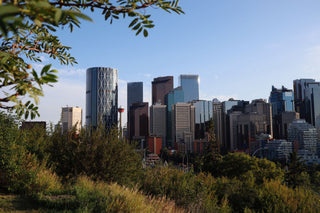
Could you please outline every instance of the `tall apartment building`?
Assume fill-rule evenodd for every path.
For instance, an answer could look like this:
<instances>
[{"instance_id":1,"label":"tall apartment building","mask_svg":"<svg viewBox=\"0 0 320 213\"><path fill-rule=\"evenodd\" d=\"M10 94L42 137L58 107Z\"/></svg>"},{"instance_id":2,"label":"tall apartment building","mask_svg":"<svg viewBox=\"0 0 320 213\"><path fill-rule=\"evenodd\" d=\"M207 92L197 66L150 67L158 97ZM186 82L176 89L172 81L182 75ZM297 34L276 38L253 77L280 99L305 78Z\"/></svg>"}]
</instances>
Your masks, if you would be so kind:
<instances>
[{"instance_id":1,"label":"tall apartment building","mask_svg":"<svg viewBox=\"0 0 320 213\"><path fill-rule=\"evenodd\" d=\"M150 106L150 135L153 136L161 137L162 141L162 147L166 147L166 141L167 133L166 135L167 129L167 121L166 117L167 113L167 109L166 111L167 106L165 105L155 104L157 105L154 105Z\"/></svg>"},{"instance_id":2,"label":"tall apartment building","mask_svg":"<svg viewBox=\"0 0 320 213\"><path fill-rule=\"evenodd\" d=\"M184 92L184 102L186 103L190 101L197 100L199 100L199 88L200 80L199 75L180 75L179 80L179 84L182 88Z\"/></svg>"},{"instance_id":3,"label":"tall apartment building","mask_svg":"<svg viewBox=\"0 0 320 213\"><path fill-rule=\"evenodd\" d=\"M169 91L173 89L173 76L164 76L166 77L162 77L154 78L154 80L152 82L152 105L159 103L164 105L165 103L165 94L166 96L169 92Z\"/></svg>"},{"instance_id":4,"label":"tall apartment building","mask_svg":"<svg viewBox=\"0 0 320 213\"><path fill-rule=\"evenodd\" d=\"M271 102L272 109L273 129L274 138L281 139L285 139L285 135L284 135L280 133L286 132L282 130L282 113L287 112L293 112L294 110L294 96L293 91L288 89L283 86L282 87L281 89L278 89L273 86L272 85L272 90L270 94L269 101L270 104Z\"/></svg>"},{"instance_id":5,"label":"tall apartment building","mask_svg":"<svg viewBox=\"0 0 320 213\"><path fill-rule=\"evenodd\" d=\"M317 132L315 127L308 123L303 119L293 121L289 126L288 131L288 141L295 142L299 142L299 149L302 149L310 151L312 153L316 153L317 149Z\"/></svg>"},{"instance_id":6,"label":"tall apartment building","mask_svg":"<svg viewBox=\"0 0 320 213\"><path fill-rule=\"evenodd\" d=\"M190 104L182 103L177 103L172 106L172 133L173 139L171 140L177 143L184 144L185 150L185 152L191 152L193 151L192 144L194 140L194 136L195 118L194 116L195 112L194 106Z\"/></svg>"},{"instance_id":7,"label":"tall apartment building","mask_svg":"<svg viewBox=\"0 0 320 213\"><path fill-rule=\"evenodd\" d=\"M78 133L81 129L82 125L82 109L78 107L63 107L62 110L61 118L62 126L62 132L66 132L72 128L75 127L75 128Z\"/></svg>"},{"instance_id":8,"label":"tall apartment building","mask_svg":"<svg viewBox=\"0 0 320 213\"><path fill-rule=\"evenodd\" d=\"M148 106L148 102L143 102L141 103L133 103L130 108L130 120L129 118L130 124L130 128L128 131L130 140L146 140L146 139L149 134L149 125Z\"/></svg>"},{"instance_id":9,"label":"tall apartment building","mask_svg":"<svg viewBox=\"0 0 320 213\"><path fill-rule=\"evenodd\" d=\"M94 67L87 69L86 76L86 125L95 127L101 123L103 123L107 129L111 128L112 126L117 125L118 117L118 111L117 113L118 105L118 70L113 68L103 67Z\"/></svg>"},{"instance_id":10,"label":"tall apartment building","mask_svg":"<svg viewBox=\"0 0 320 213\"><path fill-rule=\"evenodd\" d=\"M183 103L184 101L184 93L182 89L182 87L177 87L177 88L170 90L168 94L165 97L165 104L167 107L167 145L168 147L172 147L174 146L174 142L172 140L172 106L177 103Z\"/></svg>"}]
</instances>

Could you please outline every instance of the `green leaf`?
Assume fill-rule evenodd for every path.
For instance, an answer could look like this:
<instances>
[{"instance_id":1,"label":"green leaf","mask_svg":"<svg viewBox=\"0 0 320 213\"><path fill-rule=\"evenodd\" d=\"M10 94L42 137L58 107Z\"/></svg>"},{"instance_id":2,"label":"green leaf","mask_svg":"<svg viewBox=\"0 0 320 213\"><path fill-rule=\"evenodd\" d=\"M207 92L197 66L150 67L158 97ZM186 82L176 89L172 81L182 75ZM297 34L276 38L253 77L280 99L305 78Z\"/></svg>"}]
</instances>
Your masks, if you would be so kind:
<instances>
[{"instance_id":1,"label":"green leaf","mask_svg":"<svg viewBox=\"0 0 320 213\"><path fill-rule=\"evenodd\" d=\"M145 37L149 36L148 35L148 32L145 28L143 31L144 38Z\"/></svg>"},{"instance_id":2,"label":"green leaf","mask_svg":"<svg viewBox=\"0 0 320 213\"><path fill-rule=\"evenodd\" d=\"M45 65L42 70L41 72L41 76L45 73L46 73L50 70L51 66L51 64L47 64L49 65Z\"/></svg>"},{"instance_id":3,"label":"green leaf","mask_svg":"<svg viewBox=\"0 0 320 213\"><path fill-rule=\"evenodd\" d=\"M62 13L62 10L58 8L57 7L55 14L55 21L58 26Z\"/></svg>"},{"instance_id":4,"label":"green leaf","mask_svg":"<svg viewBox=\"0 0 320 213\"><path fill-rule=\"evenodd\" d=\"M137 23L139 19L137 18L136 18L130 23L129 28L130 28Z\"/></svg>"}]
</instances>

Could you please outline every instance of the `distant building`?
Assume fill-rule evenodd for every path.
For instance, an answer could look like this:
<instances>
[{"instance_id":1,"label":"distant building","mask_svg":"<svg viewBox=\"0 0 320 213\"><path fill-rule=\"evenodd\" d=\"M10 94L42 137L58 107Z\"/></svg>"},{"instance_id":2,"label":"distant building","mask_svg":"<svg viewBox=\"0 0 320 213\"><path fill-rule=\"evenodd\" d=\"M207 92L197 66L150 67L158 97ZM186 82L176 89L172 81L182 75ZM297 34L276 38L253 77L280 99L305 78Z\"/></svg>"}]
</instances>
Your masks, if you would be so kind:
<instances>
[{"instance_id":1,"label":"distant building","mask_svg":"<svg viewBox=\"0 0 320 213\"><path fill-rule=\"evenodd\" d=\"M216 138L216 139L222 146L223 138L223 123L222 117L223 119L222 107L222 103L216 99L213 99L213 112L214 130Z\"/></svg>"},{"instance_id":2,"label":"distant building","mask_svg":"<svg viewBox=\"0 0 320 213\"><path fill-rule=\"evenodd\" d=\"M37 128L46 129L46 122L44 121L23 121L22 124L21 129L25 130L30 129Z\"/></svg>"},{"instance_id":3,"label":"distant building","mask_svg":"<svg viewBox=\"0 0 320 213\"><path fill-rule=\"evenodd\" d=\"M212 101L200 100L195 100L190 102L195 108L195 139L204 139L205 137L205 132L207 131L206 127L208 123L213 117L213 106Z\"/></svg>"},{"instance_id":4,"label":"distant building","mask_svg":"<svg viewBox=\"0 0 320 213\"><path fill-rule=\"evenodd\" d=\"M86 75L86 125L95 127L101 123L103 123L107 129L117 125L118 117L118 70L113 68L103 67L94 67L87 69Z\"/></svg>"},{"instance_id":5,"label":"distant building","mask_svg":"<svg viewBox=\"0 0 320 213\"><path fill-rule=\"evenodd\" d=\"M287 112L294 112L294 96L293 91L288 89L283 86L282 87L281 89L278 89L273 86L272 85L272 90L270 94L269 101L269 103L271 103L272 110L273 130L273 134L274 138L281 139L285 139L285 135L281 134L285 132L282 128L282 113Z\"/></svg>"},{"instance_id":6,"label":"distant building","mask_svg":"<svg viewBox=\"0 0 320 213\"><path fill-rule=\"evenodd\" d=\"M167 107L167 134L167 145L168 147L172 147L174 146L174 142L172 140L172 106L177 103L183 103L184 101L184 93L182 89L182 87L177 87L177 88L170 90L168 94L165 97L165 104Z\"/></svg>"},{"instance_id":7,"label":"distant building","mask_svg":"<svg viewBox=\"0 0 320 213\"><path fill-rule=\"evenodd\" d=\"M160 155L160 151L162 148L162 138L160 137L153 136L149 136L148 139L148 149L151 153L155 154Z\"/></svg>"},{"instance_id":8,"label":"distant building","mask_svg":"<svg viewBox=\"0 0 320 213\"><path fill-rule=\"evenodd\" d=\"M128 83L127 84L127 127L129 132L130 130L130 107L131 107L133 103L142 103L143 101L143 82L130 82Z\"/></svg>"},{"instance_id":9,"label":"distant building","mask_svg":"<svg viewBox=\"0 0 320 213\"><path fill-rule=\"evenodd\" d=\"M184 152L192 152L192 145L194 138L194 131L195 121L194 112L194 108L195 107L190 104L182 103L177 103L172 106L172 134L173 138L172 140L176 143L182 144L185 148Z\"/></svg>"},{"instance_id":10,"label":"distant building","mask_svg":"<svg viewBox=\"0 0 320 213\"><path fill-rule=\"evenodd\" d=\"M313 83L316 81L313 79L298 79L293 81L294 87L294 97L295 111L299 113L301 119L306 119L308 111L307 107L306 109L305 91L308 86L309 83Z\"/></svg>"},{"instance_id":11,"label":"distant building","mask_svg":"<svg viewBox=\"0 0 320 213\"><path fill-rule=\"evenodd\" d=\"M166 77L162 77L154 78L154 80L152 82L152 105L159 103L163 105L165 104L165 94L166 96L169 92L169 91L173 89L173 76L164 76Z\"/></svg>"},{"instance_id":12,"label":"distant building","mask_svg":"<svg viewBox=\"0 0 320 213\"><path fill-rule=\"evenodd\" d=\"M291 152L292 154L293 150L293 143L285 140L269 140L265 145L264 153L265 153L264 157L265 157L269 160L278 160L282 159L288 161Z\"/></svg>"},{"instance_id":13,"label":"distant building","mask_svg":"<svg viewBox=\"0 0 320 213\"><path fill-rule=\"evenodd\" d=\"M81 129L82 125L82 109L78 107L63 107L62 110L61 118L62 126L62 132L66 132L74 127L75 127L75 129L78 133Z\"/></svg>"},{"instance_id":14,"label":"distant building","mask_svg":"<svg viewBox=\"0 0 320 213\"><path fill-rule=\"evenodd\" d=\"M133 103L130 108L130 128L128 132L129 134L129 139L132 140L136 140L140 141L142 140L146 140L146 138L149 134L149 122L148 109L148 105L147 101L142 103Z\"/></svg>"},{"instance_id":15,"label":"distant building","mask_svg":"<svg viewBox=\"0 0 320 213\"><path fill-rule=\"evenodd\" d=\"M199 75L180 75L179 80L179 84L182 88L184 92L184 102L186 103L190 101L197 100L199 100L199 88L200 80Z\"/></svg>"},{"instance_id":16,"label":"distant building","mask_svg":"<svg viewBox=\"0 0 320 213\"><path fill-rule=\"evenodd\" d=\"M292 122L289 126L288 131L288 141L294 142L298 142L299 144L299 149L309 150L310 152L315 153L317 152L317 135L316 128L309 124L305 121L305 120L301 119L300 120L296 120Z\"/></svg>"},{"instance_id":17,"label":"distant building","mask_svg":"<svg viewBox=\"0 0 320 213\"><path fill-rule=\"evenodd\" d=\"M280 136L284 139L288 140L288 128L291 123L295 120L300 119L299 113L295 112L282 112L281 115L281 119L279 125L279 130Z\"/></svg>"},{"instance_id":18,"label":"distant building","mask_svg":"<svg viewBox=\"0 0 320 213\"><path fill-rule=\"evenodd\" d=\"M150 135L160 137L162 141L162 147L166 147L166 141L167 133L166 135L167 129L167 121L166 117L167 113L167 106L158 104L150 106Z\"/></svg>"},{"instance_id":19,"label":"distant building","mask_svg":"<svg viewBox=\"0 0 320 213\"><path fill-rule=\"evenodd\" d=\"M320 82L312 82L314 83L309 83L308 82L307 87L305 90L305 105L307 110L306 111L306 121L316 127L318 133L320 130Z\"/></svg>"}]
</instances>

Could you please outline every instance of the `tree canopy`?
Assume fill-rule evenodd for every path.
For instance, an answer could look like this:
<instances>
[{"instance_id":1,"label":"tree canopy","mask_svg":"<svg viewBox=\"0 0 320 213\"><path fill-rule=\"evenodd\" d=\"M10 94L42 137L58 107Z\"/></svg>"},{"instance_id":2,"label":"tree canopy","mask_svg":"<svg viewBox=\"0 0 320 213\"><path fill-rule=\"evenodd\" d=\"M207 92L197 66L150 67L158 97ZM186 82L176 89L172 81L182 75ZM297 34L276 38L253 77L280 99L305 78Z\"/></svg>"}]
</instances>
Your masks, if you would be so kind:
<instances>
[{"instance_id":1,"label":"tree canopy","mask_svg":"<svg viewBox=\"0 0 320 213\"><path fill-rule=\"evenodd\" d=\"M133 19L128 27L133 30L137 36L141 33L146 37L148 36L148 30L154 26L151 16L146 10L148 8L159 8L169 13L173 12L179 14L183 13L178 0L83 0L1 0L0 5L0 87L2 93L0 96L0 109L5 109L13 111L19 116L31 117L32 119L39 115L37 105L39 101L39 96L43 95L43 85L51 85L57 81L57 71L51 68L50 64L46 65L39 73L31 67L30 62L42 62L40 55L44 54L59 61L63 65L73 64L77 63L75 58L70 55L69 51L72 47L64 46L58 37L54 33L61 27L67 28L72 32L74 27L80 27L80 20L92 20L82 12L89 9L93 12L97 10L104 16L106 21L110 21L111 24L120 17ZM28 96L32 99L25 101L21 97Z\"/></svg>"}]
</instances>

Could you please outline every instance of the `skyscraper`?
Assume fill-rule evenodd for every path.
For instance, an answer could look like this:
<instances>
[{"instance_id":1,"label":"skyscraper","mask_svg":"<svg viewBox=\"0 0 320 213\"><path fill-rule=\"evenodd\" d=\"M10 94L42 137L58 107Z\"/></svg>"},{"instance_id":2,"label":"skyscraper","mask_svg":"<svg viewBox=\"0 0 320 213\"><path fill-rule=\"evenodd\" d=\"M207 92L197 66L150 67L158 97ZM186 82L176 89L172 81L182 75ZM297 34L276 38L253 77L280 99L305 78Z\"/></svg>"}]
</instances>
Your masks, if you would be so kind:
<instances>
[{"instance_id":1,"label":"skyscraper","mask_svg":"<svg viewBox=\"0 0 320 213\"><path fill-rule=\"evenodd\" d=\"M306 116L306 120L315 127L319 133L320 127L320 82L312 82L314 83L309 83L308 86L305 91L305 100L307 111L306 109L307 114Z\"/></svg>"},{"instance_id":2,"label":"skyscraper","mask_svg":"<svg viewBox=\"0 0 320 213\"><path fill-rule=\"evenodd\" d=\"M112 126L117 124L117 120L118 112L117 113L118 105L118 70L113 68L103 67L95 67L87 69L86 75L86 125L95 127L102 122L107 128L111 128Z\"/></svg>"},{"instance_id":3,"label":"skyscraper","mask_svg":"<svg viewBox=\"0 0 320 213\"><path fill-rule=\"evenodd\" d=\"M285 135L281 133L286 132L282 130L282 116L284 112L293 112L294 110L294 95L292 90L288 89L283 86L282 87L281 89L278 89L273 86L272 85L272 90L270 94L269 101L271 105L272 109L273 129L274 138L281 139L285 139Z\"/></svg>"},{"instance_id":4,"label":"skyscraper","mask_svg":"<svg viewBox=\"0 0 320 213\"><path fill-rule=\"evenodd\" d=\"M305 119L306 119L307 109L306 110L305 97L305 91L308 86L308 83L312 83L316 81L313 79L298 79L293 81L294 87L294 93L295 111L299 113L300 113L300 118Z\"/></svg>"},{"instance_id":5,"label":"skyscraper","mask_svg":"<svg viewBox=\"0 0 320 213\"><path fill-rule=\"evenodd\" d=\"M208 123L213 117L213 105L212 101L202 100L195 100L190 103L195 107L195 139L204 139L205 137L205 132L207 132L206 127Z\"/></svg>"},{"instance_id":6,"label":"skyscraper","mask_svg":"<svg viewBox=\"0 0 320 213\"><path fill-rule=\"evenodd\" d=\"M179 83L182 88L184 92L184 102L186 103L190 101L197 100L199 100L199 84L200 82L199 75L180 75L179 79Z\"/></svg>"},{"instance_id":7,"label":"skyscraper","mask_svg":"<svg viewBox=\"0 0 320 213\"><path fill-rule=\"evenodd\" d=\"M149 125L148 106L148 102L143 102L141 103L133 103L130 107L130 115L129 122L130 120L129 139L132 140L140 140L144 139L144 141L149 134Z\"/></svg>"},{"instance_id":8,"label":"skyscraper","mask_svg":"<svg viewBox=\"0 0 320 213\"><path fill-rule=\"evenodd\" d=\"M130 106L134 103L138 103L143 102L143 82L128 82L127 85L127 110L129 113Z\"/></svg>"},{"instance_id":9,"label":"skyscraper","mask_svg":"<svg viewBox=\"0 0 320 213\"><path fill-rule=\"evenodd\" d=\"M165 95L169 93L169 91L173 89L173 76L166 76L164 77L153 78L155 79L152 82L152 105L157 104L155 103L165 104Z\"/></svg>"},{"instance_id":10,"label":"skyscraper","mask_svg":"<svg viewBox=\"0 0 320 213\"><path fill-rule=\"evenodd\" d=\"M62 124L62 131L65 132L74 127L75 127L77 132L79 132L81 128L82 124L82 109L78 107L63 107L62 110L61 120Z\"/></svg>"},{"instance_id":11,"label":"skyscraper","mask_svg":"<svg viewBox=\"0 0 320 213\"><path fill-rule=\"evenodd\" d=\"M183 103L184 101L184 93L181 86L171 90L165 97L165 103L167 107L167 144L168 148L170 145L171 147L174 145L172 141L172 115L171 117L172 109L172 105L176 104L177 103Z\"/></svg>"},{"instance_id":12,"label":"skyscraper","mask_svg":"<svg viewBox=\"0 0 320 213\"><path fill-rule=\"evenodd\" d=\"M163 105L158 104L150 106L150 135L160 137L162 138L162 147L166 147L166 140L167 124L166 113L167 115L166 105Z\"/></svg>"}]
</instances>

